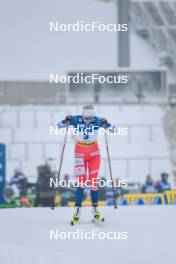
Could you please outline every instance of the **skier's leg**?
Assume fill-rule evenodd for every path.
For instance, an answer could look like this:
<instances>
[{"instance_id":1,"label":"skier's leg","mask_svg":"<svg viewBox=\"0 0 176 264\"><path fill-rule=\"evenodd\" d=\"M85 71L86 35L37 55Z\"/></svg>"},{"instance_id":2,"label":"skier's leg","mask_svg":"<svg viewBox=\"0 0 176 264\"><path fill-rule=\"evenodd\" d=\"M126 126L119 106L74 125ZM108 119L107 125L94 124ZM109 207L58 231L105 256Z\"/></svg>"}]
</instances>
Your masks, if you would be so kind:
<instances>
[{"instance_id":1,"label":"skier's leg","mask_svg":"<svg viewBox=\"0 0 176 264\"><path fill-rule=\"evenodd\" d=\"M85 189L86 173L86 162L83 153L75 153L75 173L78 186L76 189L75 198L75 212L72 219L71 224L73 225L79 222L81 207L83 199L84 189Z\"/></svg>"},{"instance_id":2,"label":"skier's leg","mask_svg":"<svg viewBox=\"0 0 176 264\"><path fill-rule=\"evenodd\" d=\"M78 187L76 188L75 199L75 212L72 219L71 224L73 225L79 222L81 211L81 207L83 199L84 192L84 188Z\"/></svg>"},{"instance_id":3,"label":"skier's leg","mask_svg":"<svg viewBox=\"0 0 176 264\"><path fill-rule=\"evenodd\" d=\"M98 204L98 190L91 190L91 194L92 206L97 206Z\"/></svg>"},{"instance_id":4,"label":"skier's leg","mask_svg":"<svg viewBox=\"0 0 176 264\"><path fill-rule=\"evenodd\" d=\"M80 208L83 200L83 196L84 188L78 187L76 188L75 199L75 206L80 206Z\"/></svg>"},{"instance_id":5,"label":"skier's leg","mask_svg":"<svg viewBox=\"0 0 176 264\"><path fill-rule=\"evenodd\" d=\"M75 205L77 206L81 206L83 199L83 192L85 188L86 176L86 168L87 164L85 158L81 156L82 157L77 156L75 159L75 171L77 183L78 187L76 188L75 199Z\"/></svg>"},{"instance_id":6,"label":"skier's leg","mask_svg":"<svg viewBox=\"0 0 176 264\"><path fill-rule=\"evenodd\" d=\"M95 155L91 156L88 162L88 166L89 176L90 185L91 193L92 205L98 205L98 176L100 165L100 154L98 153Z\"/></svg>"},{"instance_id":7,"label":"skier's leg","mask_svg":"<svg viewBox=\"0 0 176 264\"><path fill-rule=\"evenodd\" d=\"M98 155L93 155L93 157L89 160L88 164L89 172L89 178L91 185L90 183L91 189L91 193L92 207L94 219L103 223L104 219L101 215L97 208L98 206L98 176L100 165L100 160L101 158L99 153L96 154Z\"/></svg>"},{"instance_id":8,"label":"skier's leg","mask_svg":"<svg viewBox=\"0 0 176 264\"><path fill-rule=\"evenodd\" d=\"M80 206L75 204L75 212L72 218L71 225L74 225L78 223L80 218L80 214L81 204Z\"/></svg>"},{"instance_id":9,"label":"skier's leg","mask_svg":"<svg viewBox=\"0 0 176 264\"><path fill-rule=\"evenodd\" d=\"M85 187L86 177L87 167L87 163L86 158L84 154L82 149L80 150L79 148L79 153L76 147L75 154L75 160L74 158L75 166L75 172L77 183L79 186L80 187L84 189Z\"/></svg>"}]
</instances>

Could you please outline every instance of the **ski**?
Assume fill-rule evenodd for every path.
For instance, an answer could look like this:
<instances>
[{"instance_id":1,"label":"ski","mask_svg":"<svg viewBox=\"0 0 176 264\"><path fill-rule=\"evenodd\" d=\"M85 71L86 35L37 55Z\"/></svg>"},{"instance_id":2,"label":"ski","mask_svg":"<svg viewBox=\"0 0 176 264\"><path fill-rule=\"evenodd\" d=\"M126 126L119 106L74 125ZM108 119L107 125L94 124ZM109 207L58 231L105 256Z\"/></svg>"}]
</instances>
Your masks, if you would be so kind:
<instances>
[{"instance_id":1,"label":"ski","mask_svg":"<svg viewBox=\"0 0 176 264\"><path fill-rule=\"evenodd\" d=\"M105 223L105 219L103 217L99 219L98 220L95 216L94 219L93 218L91 222L99 225L103 225Z\"/></svg>"},{"instance_id":2,"label":"ski","mask_svg":"<svg viewBox=\"0 0 176 264\"><path fill-rule=\"evenodd\" d=\"M73 226L76 225L80 222L78 221L76 221L73 220L69 223Z\"/></svg>"},{"instance_id":3,"label":"ski","mask_svg":"<svg viewBox=\"0 0 176 264\"><path fill-rule=\"evenodd\" d=\"M105 223L105 219L103 218L100 220L98 220L94 218L95 219L91 219L89 223L89 221L87 222L86 223L86 224L91 223L97 224L100 225L104 225ZM72 226L83 223L84 223L86 222L82 222L78 220L79 221L75 221L73 220L70 222L71 226Z\"/></svg>"}]
</instances>

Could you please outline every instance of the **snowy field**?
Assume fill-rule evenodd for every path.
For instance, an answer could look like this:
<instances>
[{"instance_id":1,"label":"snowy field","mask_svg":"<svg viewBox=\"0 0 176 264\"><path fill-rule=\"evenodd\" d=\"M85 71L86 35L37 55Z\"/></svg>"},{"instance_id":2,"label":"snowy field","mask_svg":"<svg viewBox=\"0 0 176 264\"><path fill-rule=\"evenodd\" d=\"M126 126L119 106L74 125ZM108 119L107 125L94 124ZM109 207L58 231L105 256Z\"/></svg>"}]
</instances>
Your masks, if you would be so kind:
<instances>
[{"instance_id":1,"label":"snowy field","mask_svg":"<svg viewBox=\"0 0 176 264\"><path fill-rule=\"evenodd\" d=\"M69 221L75 208L58 208L54 210L40 208L30 209L4 209L0 211L0 264L52 264L81 263L88 264L92 263L111 264L119 263L120 264L176 264L175 246L176 232L175 226L176 216L176 207L162 206L139 206L137 207L129 206L127 207L119 207L116 211L111 207L101 207L101 211L106 219L106 225L100 226L90 221L92 217L90 208L86 207L82 209L82 221L76 226L70 226ZM78 229L84 232L94 230L106 233L110 231L119 232L128 232L128 240L101 240L97 238L93 240L66 240L54 239L50 240L50 230L56 230L59 232L77 231Z\"/></svg>"}]
</instances>

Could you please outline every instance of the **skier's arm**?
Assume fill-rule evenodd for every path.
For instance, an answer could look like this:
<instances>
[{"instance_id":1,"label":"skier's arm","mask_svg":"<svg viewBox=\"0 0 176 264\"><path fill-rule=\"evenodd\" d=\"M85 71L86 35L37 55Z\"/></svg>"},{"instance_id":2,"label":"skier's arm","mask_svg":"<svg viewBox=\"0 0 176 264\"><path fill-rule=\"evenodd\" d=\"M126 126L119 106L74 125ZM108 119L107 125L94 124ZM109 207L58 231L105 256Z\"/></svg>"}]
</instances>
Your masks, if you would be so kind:
<instances>
[{"instance_id":1,"label":"skier's arm","mask_svg":"<svg viewBox=\"0 0 176 264\"><path fill-rule=\"evenodd\" d=\"M67 117L63 120L58 122L57 125L58 128L62 128L67 126L72 125L72 117L73 116L70 115L66 116Z\"/></svg>"}]
</instances>

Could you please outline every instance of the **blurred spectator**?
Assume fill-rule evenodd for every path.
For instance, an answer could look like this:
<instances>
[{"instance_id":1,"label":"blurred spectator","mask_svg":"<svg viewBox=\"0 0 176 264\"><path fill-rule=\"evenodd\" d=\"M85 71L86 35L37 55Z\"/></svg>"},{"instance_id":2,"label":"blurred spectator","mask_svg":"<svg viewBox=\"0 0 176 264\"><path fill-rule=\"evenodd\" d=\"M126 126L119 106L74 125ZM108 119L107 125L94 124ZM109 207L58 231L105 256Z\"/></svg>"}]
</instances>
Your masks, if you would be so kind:
<instances>
[{"instance_id":1,"label":"blurred spectator","mask_svg":"<svg viewBox=\"0 0 176 264\"><path fill-rule=\"evenodd\" d=\"M149 174L148 176L147 174L145 183L142 187L142 191L140 192L145 193L156 193L157 191L157 190L153 181L153 180Z\"/></svg>"},{"instance_id":2,"label":"blurred spectator","mask_svg":"<svg viewBox=\"0 0 176 264\"><path fill-rule=\"evenodd\" d=\"M117 176L114 180L114 191L115 191L114 194L116 199L125 193L125 188L122 188L120 185L120 180ZM112 186L110 186L108 187L107 185L106 190L106 205L113 205L114 203L113 188Z\"/></svg>"},{"instance_id":3,"label":"blurred spectator","mask_svg":"<svg viewBox=\"0 0 176 264\"><path fill-rule=\"evenodd\" d=\"M69 201L74 201L75 188L74 190L73 186L70 186L69 183L70 178L68 174L65 174L63 179L64 183L64 186L62 186L59 188L59 192L61 196L61 206L67 206Z\"/></svg>"},{"instance_id":4,"label":"blurred spectator","mask_svg":"<svg viewBox=\"0 0 176 264\"><path fill-rule=\"evenodd\" d=\"M163 192L169 190L171 190L171 185L168 181L169 176L168 173L161 173L161 180L156 183L156 188L158 192Z\"/></svg>"},{"instance_id":5,"label":"blurred spectator","mask_svg":"<svg viewBox=\"0 0 176 264\"><path fill-rule=\"evenodd\" d=\"M11 186L15 186L18 189L20 197L21 196L25 196L27 195L27 191L28 185L27 179L22 171L21 167L19 166L14 169L14 174L11 179L10 184Z\"/></svg>"},{"instance_id":6,"label":"blurred spectator","mask_svg":"<svg viewBox=\"0 0 176 264\"><path fill-rule=\"evenodd\" d=\"M51 159L47 159L45 164L37 167L38 175L36 187L37 187L36 206L53 207L54 207L55 195L55 189L54 187L50 187L50 178L54 178L58 176L55 175L55 171L52 171L52 159L50 158Z\"/></svg>"}]
</instances>

